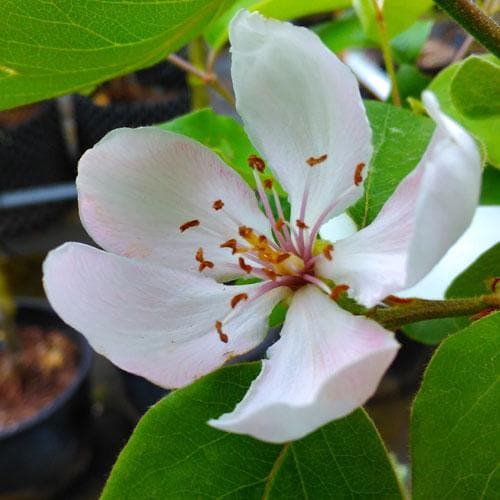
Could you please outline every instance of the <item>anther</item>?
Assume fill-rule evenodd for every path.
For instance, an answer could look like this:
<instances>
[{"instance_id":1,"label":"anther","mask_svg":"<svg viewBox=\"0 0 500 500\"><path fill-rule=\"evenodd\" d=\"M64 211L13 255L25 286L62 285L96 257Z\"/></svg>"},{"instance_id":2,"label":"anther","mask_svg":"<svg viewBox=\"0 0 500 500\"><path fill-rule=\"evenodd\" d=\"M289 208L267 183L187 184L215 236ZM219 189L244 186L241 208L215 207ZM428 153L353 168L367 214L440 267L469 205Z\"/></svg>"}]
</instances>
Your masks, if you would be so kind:
<instances>
[{"instance_id":1,"label":"anther","mask_svg":"<svg viewBox=\"0 0 500 500\"><path fill-rule=\"evenodd\" d=\"M203 250L200 246L196 252L195 257L196 261L201 263L202 262L204 261L204 255Z\"/></svg>"},{"instance_id":2,"label":"anther","mask_svg":"<svg viewBox=\"0 0 500 500\"><path fill-rule=\"evenodd\" d=\"M240 226L239 229L239 235L245 239L251 237L253 233L253 230L250 228L246 226Z\"/></svg>"},{"instance_id":3,"label":"anther","mask_svg":"<svg viewBox=\"0 0 500 500\"><path fill-rule=\"evenodd\" d=\"M296 226L300 229L308 229L309 227L309 226L305 224L305 222L299 219L297 219L296 222Z\"/></svg>"},{"instance_id":4,"label":"anther","mask_svg":"<svg viewBox=\"0 0 500 500\"><path fill-rule=\"evenodd\" d=\"M203 260L199 265L199 272L201 272L206 268L210 268L211 270L214 266L214 263L210 261L206 260Z\"/></svg>"},{"instance_id":5,"label":"anther","mask_svg":"<svg viewBox=\"0 0 500 500\"><path fill-rule=\"evenodd\" d=\"M232 252L233 256L236 252L237 248L237 243L236 239L230 239L220 245L220 248L228 248L232 249Z\"/></svg>"},{"instance_id":6,"label":"anther","mask_svg":"<svg viewBox=\"0 0 500 500\"><path fill-rule=\"evenodd\" d=\"M200 225L200 221L196 219L195 220L191 220L184 223L179 227L181 233L185 231L190 228L195 227Z\"/></svg>"},{"instance_id":7,"label":"anther","mask_svg":"<svg viewBox=\"0 0 500 500\"><path fill-rule=\"evenodd\" d=\"M261 173L265 170L265 163L263 159L255 155L250 155L247 160L248 164L251 168L256 170Z\"/></svg>"},{"instance_id":8,"label":"anther","mask_svg":"<svg viewBox=\"0 0 500 500\"><path fill-rule=\"evenodd\" d=\"M285 225L284 219L278 218L275 223L276 229L279 231L281 231Z\"/></svg>"},{"instance_id":9,"label":"anther","mask_svg":"<svg viewBox=\"0 0 500 500\"><path fill-rule=\"evenodd\" d=\"M265 188L271 190L273 187L273 182L271 178L265 178L263 182Z\"/></svg>"},{"instance_id":10,"label":"anther","mask_svg":"<svg viewBox=\"0 0 500 500\"><path fill-rule=\"evenodd\" d=\"M290 256L290 254L285 252L286 253L281 253L276 257L276 261L278 264L283 262L289 258Z\"/></svg>"},{"instance_id":11,"label":"anther","mask_svg":"<svg viewBox=\"0 0 500 500\"><path fill-rule=\"evenodd\" d=\"M326 259L330 261L332 260L332 253L334 249L334 248L333 244L328 244L323 248L322 252Z\"/></svg>"},{"instance_id":12,"label":"anther","mask_svg":"<svg viewBox=\"0 0 500 500\"><path fill-rule=\"evenodd\" d=\"M244 293L241 293L236 295L232 298L230 303L232 308L234 309L239 302L243 300L247 300L248 298L248 294Z\"/></svg>"},{"instance_id":13,"label":"anther","mask_svg":"<svg viewBox=\"0 0 500 500\"><path fill-rule=\"evenodd\" d=\"M215 328L219 336L219 338L222 342L227 343L228 343L228 336L222 330L222 322L219 320L218 319L215 323Z\"/></svg>"},{"instance_id":14,"label":"anther","mask_svg":"<svg viewBox=\"0 0 500 500\"><path fill-rule=\"evenodd\" d=\"M325 153L317 157L309 157L306 161L307 164L312 167L325 161L328 157L329 156Z\"/></svg>"},{"instance_id":15,"label":"anther","mask_svg":"<svg viewBox=\"0 0 500 500\"><path fill-rule=\"evenodd\" d=\"M341 295L349 289L349 286L345 284L341 284L336 286L331 290L330 294L330 298L333 300L337 300L340 296Z\"/></svg>"},{"instance_id":16,"label":"anther","mask_svg":"<svg viewBox=\"0 0 500 500\"><path fill-rule=\"evenodd\" d=\"M354 174L354 182L356 186L360 185L362 182L363 181L362 172L365 166L365 163L361 162L363 163L360 163L356 166Z\"/></svg>"},{"instance_id":17,"label":"anther","mask_svg":"<svg viewBox=\"0 0 500 500\"><path fill-rule=\"evenodd\" d=\"M218 199L219 200L214 201L212 205L212 208L217 211L218 210L222 209L224 207L224 203L222 200Z\"/></svg>"},{"instance_id":18,"label":"anther","mask_svg":"<svg viewBox=\"0 0 500 500\"><path fill-rule=\"evenodd\" d=\"M239 264L240 268L246 272L248 274L252 272L253 268L253 267L245 263L243 257L239 257Z\"/></svg>"},{"instance_id":19,"label":"anther","mask_svg":"<svg viewBox=\"0 0 500 500\"><path fill-rule=\"evenodd\" d=\"M265 275L272 281L274 281L277 279L278 275L275 271L272 270L267 268L263 268L262 270Z\"/></svg>"}]
</instances>

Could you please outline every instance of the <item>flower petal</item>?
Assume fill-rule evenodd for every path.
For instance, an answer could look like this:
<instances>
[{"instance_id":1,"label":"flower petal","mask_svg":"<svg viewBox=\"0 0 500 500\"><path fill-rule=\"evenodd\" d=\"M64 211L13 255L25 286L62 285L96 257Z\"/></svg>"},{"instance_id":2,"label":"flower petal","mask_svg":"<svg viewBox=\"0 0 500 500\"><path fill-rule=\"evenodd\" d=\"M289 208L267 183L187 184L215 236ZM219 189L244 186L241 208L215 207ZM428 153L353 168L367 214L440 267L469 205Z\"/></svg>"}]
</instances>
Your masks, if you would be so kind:
<instances>
[{"instance_id":1,"label":"flower petal","mask_svg":"<svg viewBox=\"0 0 500 500\"><path fill-rule=\"evenodd\" d=\"M234 411L209 422L214 427L231 432L251 435L262 440L276 443L299 439L332 420L345 416L364 403L374 392L382 376L392 361L399 347L392 334L373 321L360 316L355 316L342 309L314 286L306 286L297 292L293 299L284 324L280 340L267 351L270 359L264 361L261 373L251 386L245 397L236 407Z\"/></svg>"},{"instance_id":2,"label":"flower petal","mask_svg":"<svg viewBox=\"0 0 500 500\"><path fill-rule=\"evenodd\" d=\"M269 223L258 207L254 194L241 178L208 149L191 139L152 127L134 129L118 129L110 133L93 148L87 151L80 160L77 182L79 197L80 215L84 226L97 243L105 249L121 255L148 260L182 270L197 271L199 263L195 259L196 250L203 247L205 259L215 263L214 269L204 269L204 273L221 279L236 275L229 263L238 263L228 248L222 249L218 246L232 237L238 239L239 220L269 237ZM194 220L200 224L181 233L180 225ZM216 211L212 206L216 200L222 200L224 207Z\"/></svg>"},{"instance_id":3,"label":"flower petal","mask_svg":"<svg viewBox=\"0 0 500 500\"><path fill-rule=\"evenodd\" d=\"M369 307L373 306L389 294L409 287L421 280L438 262L469 226L479 199L481 176L481 162L479 152L472 138L456 123L441 112L433 95L425 92L424 101L437 126L428 148L418 165L401 183L386 203L372 224L352 236L336 243L332 261L321 259L317 265L318 273L340 283L347 283L350 287L350 296Z\"/></svg>"},{"instance_id":4,"label":"flower petal","mask_svg":"<svg viewBox=\"0 0 500 500\"><path fill-rule=\"evenodd\" d=\"M341 213L361 196L363 188L359 179L357 187L354 181L356 166L361 163L368 164L372 153L371 132L355 78L349 69L309 30L287 23L266 19L256 12L250 13L242 9L233 19L230 26L233 84L235 89L237 109L243 119L247 133L256 147L267 160L279 181L288 193L292 208L292 221L299 217L303 195L308 184L309 195L304 219L310 226L325 211L332 216ZM328 159L312 167L305 162L312 157L317 158L326 154Z\"/></svg>"},{"instance_id":5,"label":"flower petal","mask_svg":"<svg viewBox=\"0 0 500 500\"><path fill-rule=\"evenodd\" d=\"M44 265L44 286L50 303L63 320L85 335L95 350L104 355L121 368L140 375L163 387L177 387L185 385L223 364L234 356L248 351L260 343L266 335L268 327L267 318L272 309L289 291L284 288L277 288L252 301L238 304L234 316L224 324L223 328L228 337L228 343L222 342L215 329L215 322L224 318L231 311L230 298L239 293L253 294L259 285L237 286L222 285L209 278L165 268L146 262L118 256L83 244L68 243L49 253Z\"/></svg>"}]
</instances>

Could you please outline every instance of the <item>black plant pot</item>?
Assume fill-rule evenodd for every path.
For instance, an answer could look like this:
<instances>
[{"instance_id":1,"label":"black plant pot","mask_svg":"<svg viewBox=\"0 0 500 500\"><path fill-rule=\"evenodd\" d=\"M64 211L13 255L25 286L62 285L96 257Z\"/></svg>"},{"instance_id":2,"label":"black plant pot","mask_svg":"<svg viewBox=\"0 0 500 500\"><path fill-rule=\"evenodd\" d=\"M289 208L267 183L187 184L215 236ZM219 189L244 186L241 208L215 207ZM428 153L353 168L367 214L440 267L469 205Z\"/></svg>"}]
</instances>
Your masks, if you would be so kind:
<instances>
[{"instance_id":1,"label":"black plant pot","mask_svg":"<svg viewBox=\"0 0 500 500\"><path fill-rule=\"evenodd\" d=\"M108 132L118 127L135 127L151 125L162 123L189 111L189 96L186 88L176 89L162 100L157 102L113 102L104 106L97 105L89 98L77 95L75 97L75 109L78 135L79 149L81 154L93 146Z\"/></svg>"},{"instance_id":2,"label":"black plant pot","mask_svg":"<svg viewBox=\"0 0 500 500\"><path fill-rule=\"evenodd\" d=\"M79 363L76 375L70 384L58 397L32 417L0 432L0 498L36 498L49 496L66 485L86 468L91 456L89 437L91 426L90 413L89 382L88 377L92 359L92 352L86 340L78 333L63 323L44 301L32 300L21 302L18 308L17 321L19 325L37 325L42 327L59 329L75 342L79 351Z\"/></svg>"},{"instance_id":3,"label":"black plant pot","mask_svg":"<svg viewBox=\"0 0 500 500\"><path fill-rule=\"evenodd\" d=\"M73 180L75 169L67 151L65 141L63 137L57 105L55 101L48 101L41 104L34 114L27 120L14 126L0 126L0 193L49 185ZM18 236L33 230L43 228L51 221L57 220L60 215L65 213L65 209L69 204L53 203L46 203L33 207L0 209L0 237L13 236Z\"/></svg>"}]
</instances>

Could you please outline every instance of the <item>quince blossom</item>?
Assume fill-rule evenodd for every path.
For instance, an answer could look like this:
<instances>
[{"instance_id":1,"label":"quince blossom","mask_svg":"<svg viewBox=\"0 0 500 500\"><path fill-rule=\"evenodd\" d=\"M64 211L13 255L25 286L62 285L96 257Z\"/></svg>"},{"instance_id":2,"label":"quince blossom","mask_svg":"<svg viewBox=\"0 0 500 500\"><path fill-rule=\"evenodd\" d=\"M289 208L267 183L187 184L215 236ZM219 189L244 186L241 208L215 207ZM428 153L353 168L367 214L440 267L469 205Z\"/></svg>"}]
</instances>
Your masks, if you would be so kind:
<instances>
[{"instance_id":1,"label":"quince blossom","mask_svg":"<svg viewBox=\"0 0 500 500\"><path fill-rule=\"evenodd\" d=\"M262 370L234 411L209 422L214 427L276 443L298 439L330 421L352 412L370 397L399 349L393 334L374 321L342 309L335 301L343 292L370 308L389 294L412 286L428 273L469 225L479 197L481 161L473 139L456 123L440 112L434 96L424 93L424 103L437 126L429 146L416 168L404 179L371 224L350 237L331 243L318 240L318 231L325 222L342 213L360 198L372 153L371 132L357 84L349 69L308 30L241 10L230 25L233 78L237 107L249 136L290 198L291 216L287 222L262 158L250 157L263 210L259 206L253 191L209 149L183 136L153 128L121 129L113 131L81 157L77 182L81 220L89 233L104 250L70 242L51 252L44 265L46 294L59 316L86 336L94 348L120 367L168 388L183 386L259 344L266 335L269 313L284 299L290 303L280 338L268 351ZM223 284L239 276L261 278L259 283L240 285ZM266 193L275 197L277 217L273 215Z\"/></svg>"}]
</instances>

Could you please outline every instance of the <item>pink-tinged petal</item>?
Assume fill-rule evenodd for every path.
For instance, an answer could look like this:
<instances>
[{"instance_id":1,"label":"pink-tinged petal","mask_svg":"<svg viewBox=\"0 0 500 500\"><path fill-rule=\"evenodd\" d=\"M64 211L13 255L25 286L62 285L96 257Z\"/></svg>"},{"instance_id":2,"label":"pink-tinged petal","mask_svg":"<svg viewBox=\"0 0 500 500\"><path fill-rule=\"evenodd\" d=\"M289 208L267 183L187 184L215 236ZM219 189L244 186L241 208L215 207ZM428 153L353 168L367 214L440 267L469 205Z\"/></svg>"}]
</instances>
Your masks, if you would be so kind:
<instances>
[{"instance_id":1,"label":"pink-tinged petal","mask_svg":"<svg viewBox=\"0 0 500 500\"><path fill-rule=\"evenodd\" d=\"M320 259L316 271L338 283L348 283L350 296L370 308L389 294L409 287L421 280L438 262L469 226L479 199L481 176L481 162L479 152L472 138L456 123L439 110L437 102L432 94L424 93L424 101L437 126L428 148L418 165L401 183L386 203L372 224L350 237L336 242L332 260Z\"/></svg>"},{"instance_id":2,"label":"pink-tinged petal","mask_svg":"<svg viewBox=\"0 0 500 500\"><path fill-rule=\"evenodd\" d=\"M331 216L341 213L362 195L362 178L366 175L367 167L360 169L355 183L356 166L362 163L368 165L372 153L371 132L355 78L349 69L309 30L287 23L266 19L256 12L252 13L242 10L233 19L230 25L230 35L232 59L232 75L236 98L236 105L251 140L267 161L282 185L288 193L292 208L292 221L299 217L304 190L309 186L309 195L304 220L311 226L324 211ZM327 158L311 168L306 161L311 157L318 158L326 154Z\"/></svg>"},{"instance_id":3,"label":"pink-tinged petal","mask_svg":"<svg viewBox=\"0 0 500 500\"><path fill-rule=\"evenodd\" d=\"M209 278L165 268L148 262L125 258L83 244L68 243L49 253L44 265L44 285L48 299L55 310L64 321L86 336L93 348L123 369L140 375L163 387L180 387L211 371L236 355L246 352L259 344L265 336L268 328L268 316L272 309L289 291L284 288L277 288L248 303L240 302L233 311L230 303L235 294L246 293L251 297L259 285L237 286L222 285ZM215 321L224 319L230 311L234 312L233 318L224 323L223 330L227 337L227 342L222 342L215 328Z\"/></svg>"},{"instance_id":4,"label":"pink-tinged petal","mask_svg":"<svg viewBox=\"0 0 500 500\"><path fill-rule=\"evenodd\" d=\"M262 440L276 443L299 439L332 420L345 416L364 403L374 392L381 378L396 354L399 347L392 334L373 321L360 316L355 316L344 310L315 287L309 285L296 292L287 315L280 340L268 350L269 360L264 361L261 373L251 386L245 397L233 411L209 422L214 427L231 432L251 435Z\"/></svg>"},{"instance_id":5,"label":"pink-tinged petal","mask_svg":"<svg viewBox=\"0 0 500 500\"><path fill-rule=\"evenodd\" d=\"M205 259L214 263L213 269L205 268L202 273L221 279L234 276L234 272L228 264L238 262L229 249L220 249L220 244L232 238L238 238L238 223L244 223L269 236L269 224L258 207L254 194L242 179L207 148L188 138L152 127L134 129L118 129L108 134L95 146L84 154L80 161L77 182L81 219L86 229L96 242L105 249L121 255L147 260L177 269L198 272L199 263L195 259L196 252L201 246ZM180 226L191 221L199 221L199 225L181 232ZM224 205L216 211L212 205L220 199Z\"/></svg>"}]
</instances>

